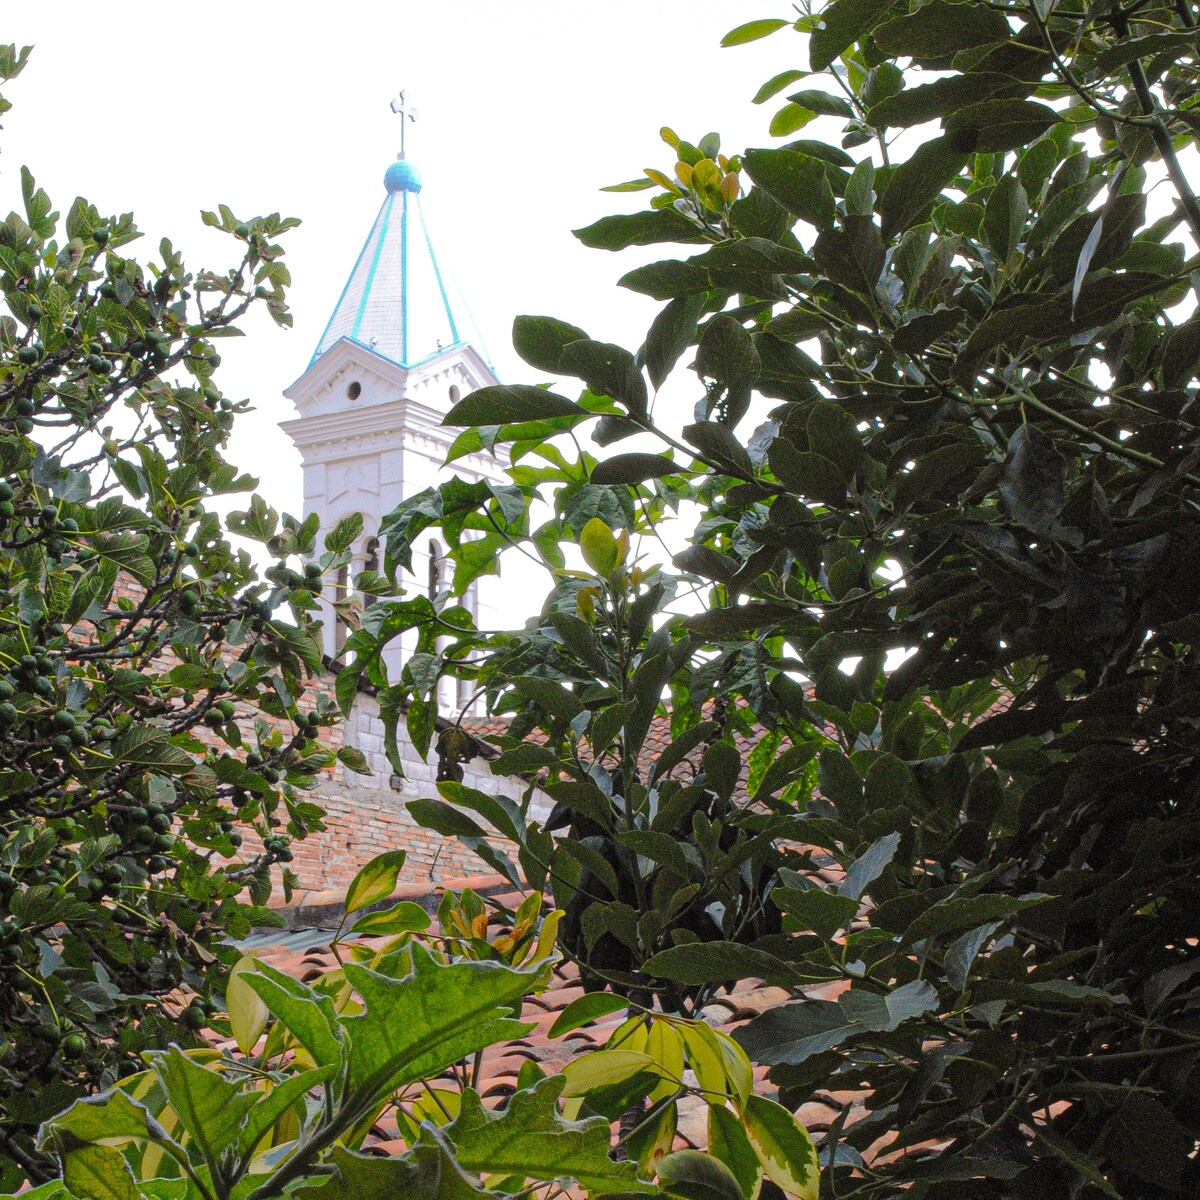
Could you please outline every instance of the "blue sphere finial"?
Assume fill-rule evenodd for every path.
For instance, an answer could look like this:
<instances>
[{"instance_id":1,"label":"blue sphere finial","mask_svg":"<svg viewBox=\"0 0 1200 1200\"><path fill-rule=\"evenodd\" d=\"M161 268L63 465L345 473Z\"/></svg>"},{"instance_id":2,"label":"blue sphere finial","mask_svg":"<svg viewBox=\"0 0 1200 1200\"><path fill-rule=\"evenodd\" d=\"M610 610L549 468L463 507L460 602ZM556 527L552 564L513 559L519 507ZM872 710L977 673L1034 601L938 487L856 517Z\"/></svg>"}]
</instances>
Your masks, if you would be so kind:
<instances>
[{"instance_id":1,"label":"blue sphere finial","mask_svg":"<svg viewBox=\"0 0 1200 1200\"><path fill-rule=\"evenodd\" d=\"M420 192L422 185L420 171L411 163L403 158L389 165L385 173L384 184L388 192L398 192L403 191Z\"/></svg>"}]
</instances>

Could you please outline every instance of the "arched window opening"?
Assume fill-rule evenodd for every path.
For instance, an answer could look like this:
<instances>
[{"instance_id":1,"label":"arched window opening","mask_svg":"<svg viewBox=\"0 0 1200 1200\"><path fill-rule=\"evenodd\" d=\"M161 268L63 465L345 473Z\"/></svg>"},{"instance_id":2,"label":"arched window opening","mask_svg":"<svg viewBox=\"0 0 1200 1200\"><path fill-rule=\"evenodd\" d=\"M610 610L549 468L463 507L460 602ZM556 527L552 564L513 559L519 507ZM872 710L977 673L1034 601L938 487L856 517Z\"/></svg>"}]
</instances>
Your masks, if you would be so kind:
<instances>
[{"instance_id":1,"label":"arched window opening","mask_svg":"<svg viewBox=\"0 0 1200 1200\"><path fill-rule=\"evenodd\" d=\"M367 543L363 570L368 573L378 574L380 566L380 539L373 536ZM364 590L361 594L362 602L364 608L374 603L377 598L374 594Z\"/></svg>"},{"instance_id":2,"label":"arched window opening","mask_svg":"<svg viewBox=\"0 0 1200 1200\"><path fill-rule=\"evenodd\" d=\"M444 583L444 554L442 548L436 539L431 539L428 550L429 560L427 593L430 600L435 600L442 590Z\"/></svg>"},{"instance_id":3,"label":"arched window opening","mask_svg":"<svg viewBox=\"0 0 1200 1200\"><path fill-rule=\"evenodd\" d=\"M348 634L348 627L345 621L339 616L335 616L334 623L334 657L340 657L345 646ZM344 564L339 569L336 577L333 601L340 602L348 596L349 577L349 567Z\"/></svg>"}]
</instances>

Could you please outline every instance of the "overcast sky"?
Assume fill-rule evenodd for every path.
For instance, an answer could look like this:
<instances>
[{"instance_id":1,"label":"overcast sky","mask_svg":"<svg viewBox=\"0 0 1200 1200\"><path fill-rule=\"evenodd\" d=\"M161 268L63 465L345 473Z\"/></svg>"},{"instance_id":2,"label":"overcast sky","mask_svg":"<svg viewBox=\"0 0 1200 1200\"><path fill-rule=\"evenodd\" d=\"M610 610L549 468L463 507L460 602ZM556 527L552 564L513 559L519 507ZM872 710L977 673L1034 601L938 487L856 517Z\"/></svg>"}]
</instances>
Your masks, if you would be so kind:
<instances>
[{"instance_id":1,"label":"overcast sky","mask_svg":"<svg viewBox=\"0 0 1200 1200\"><path fill-rule=\"evenodd\" d=\"M407 149L424 176L423 204L440 261L455 275L500 376L510 382L534 380L511 350L509 330L516 313L548 313L579 323L594 337L637 348L658 305L613 286L620 274L664 251L609 253L582 248L569 231L607 213L639 209L648 196L600 194L600 186L635 177L648 165L669 170L673 156L657 134L665 123L693 142L715 128L729 151L773 143L766 131L773 106L749 102L761 81L797 62L803 43L790 32L742 48L720 49L720 36L744 20L776 13L723 0L618 0L586 5L567 0L405 0L281 6L246 0L242 4L41 2L8 7L1 37L36 47L26 72L5 89L13 104L0 135L0 205L19 205L19 165L27 164L62 212L81 193L104 211L133 211L148 238L132 252L148 257L163 234L173 237L191 267L225 265L233 244L200 224L198 212L224 201L240 216L277 210L304 220L286 239L295 328L281 333L267 319L249 326L247 338L222 344L225 392L252 398L259 412L241 422L232 457L261 478L263 492L280 508L300 509L299 456L274 424L295 414L280 392L304 370L383 197L382 174L398 150L399 128L388 101L403 86L420 111Z\"/></svg>"}]
</instances>

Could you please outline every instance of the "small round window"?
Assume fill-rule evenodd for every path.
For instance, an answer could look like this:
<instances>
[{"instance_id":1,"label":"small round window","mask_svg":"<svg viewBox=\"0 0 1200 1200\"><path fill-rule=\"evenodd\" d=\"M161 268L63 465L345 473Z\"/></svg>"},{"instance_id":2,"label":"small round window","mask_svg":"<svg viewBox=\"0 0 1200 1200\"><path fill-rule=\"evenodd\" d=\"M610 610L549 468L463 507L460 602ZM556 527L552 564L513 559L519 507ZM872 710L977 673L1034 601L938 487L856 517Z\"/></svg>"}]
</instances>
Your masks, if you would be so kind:
<instances>
[{"instance_id":1,"label":"small round window","mask_svg":"<svg viewBox=\"0 0 1200 1200\"><path fill-rule=\"evenodd\" d=\"M452 404L456 404L461 399L461 393L459 388L456 384L449 387L449 399Z\"/></svg>"},{"instance_id":2,"label":"small round window","mask_svg":"<svg viewBox=\"0 0 1200 1200\"><path fill-rule=\"evenodd\" d=\"M355 380L350 382L346 389L346 395L349 400L353 401L358 399L362 392L362 386L359 381Z\"/></svg>"}]
</instances>

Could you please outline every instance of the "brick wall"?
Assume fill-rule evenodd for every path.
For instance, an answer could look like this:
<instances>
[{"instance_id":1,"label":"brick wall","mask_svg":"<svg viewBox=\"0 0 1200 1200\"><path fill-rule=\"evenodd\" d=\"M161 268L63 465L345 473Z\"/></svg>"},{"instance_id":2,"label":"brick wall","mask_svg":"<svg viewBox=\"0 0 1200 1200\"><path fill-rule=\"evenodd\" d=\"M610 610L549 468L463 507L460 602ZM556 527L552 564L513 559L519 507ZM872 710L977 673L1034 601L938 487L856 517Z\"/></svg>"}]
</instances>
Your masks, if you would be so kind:
<instances>
[{"instance_id":1,"label":"brick wall","mask_svg":"<svg viewBox=\"0 0 1200 1200\"><path fill-rule=\"evenodd\" d=\"M434 762L420 759L402 726L397 736L405 769L403 778L395 776L384 751L384 730L376 699L360 692L349 717L339 726L323 729L320 740L336 751L346 744L362 751L371 767L371 775L358 775L338 763L321 774L306 796L325 810L326 830L293 844L294 861L290 864L304 891L344 890L364 863L383 851L405 849L408 857L399 880L404 883L436 883L492 870L455 838L444 838L415 824L406 807L408 800L437 797ZM463 784L488 793L518 799L526 786L521 779L492 777L486 761L478 757L465 765ZM325 675L309 684L299 703L304 710L314 706L316 693L333 694L333 676ZM243 828L242 860L261 853L261 843L254 831ZM117 594L138 603L143 593L136 581L124 578L118 581ZM219 734L201 725L191 730L196 738L219 749L226 748ZM279 723L258 711L240 723L248 746L254 744L253 718ZM544 820L548 807L543 796L534 805L533 817ZM488 840L513 857L508 841L498 834ZM169 651L160 660L165 668L174 663Z\"/></svg>"},{"instance_id":2,"label":"brick wall","mask_svg":"<svg viewBox=\"0 0 1200 1200\"><path fill-rule=\"evenodd\" d=\"M361 693L345 725L326 732L325 739L336 747L344 743L360 749L366 757L372 774L359 776L339 764L314 787L311 798L326 810L326 830L294 844L293 868L305 890L337 890L347 886L359 868L380 852L401 848L408 854L400 879L403 883L435 882L477 874L491 869L455 838L446 838L418 826L407 811L407 801L437 797L434 761L421 761L402 727L397 738L406 771L402 779L395 776L384 752L384 730L375 698ZM463 784L489 794L519 798L525 786L523 780L492 776L485 760L478 758L465 765ZM544 801L537 799L532 816L544 819L546 812ZM489 838L500 850L513 851L504 837Z\"/></svg>"}]
</instances>

